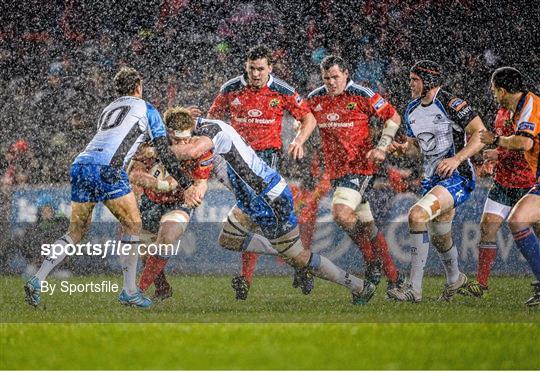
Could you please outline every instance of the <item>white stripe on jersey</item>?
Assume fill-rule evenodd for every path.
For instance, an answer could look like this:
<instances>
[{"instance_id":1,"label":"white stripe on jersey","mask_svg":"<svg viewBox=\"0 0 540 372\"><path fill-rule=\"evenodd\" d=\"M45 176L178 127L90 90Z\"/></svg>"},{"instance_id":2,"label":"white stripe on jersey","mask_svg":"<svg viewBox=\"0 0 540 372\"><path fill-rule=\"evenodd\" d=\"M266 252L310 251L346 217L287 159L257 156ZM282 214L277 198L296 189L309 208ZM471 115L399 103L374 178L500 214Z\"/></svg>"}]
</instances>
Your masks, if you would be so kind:
<instances>
[{"instance_id":1,"label":"white stripe on jersey","mask_svg":"<svg viewBox=\"0 0 540 372\"><path fill-rule=\"evenodd\" d=\"M529 96L525 105L521 113L518 122L517 120L518 127L521 122L528 122L532 113L533 107L533 97Z\"/></svg>"},{"instance_id":2,"label":"white stripe on jersey","mask_svg":"<svg viewBox=\"0 0 540 372\"><path fill-rule=\"evenodd\" d=\"M364 86L362 86L351 81L352 82L348 84L347 87L351 86L356 89L358 89L366 93L369 97L373 97L375 94L372 90Z\"/></svg>"}]
</instances>

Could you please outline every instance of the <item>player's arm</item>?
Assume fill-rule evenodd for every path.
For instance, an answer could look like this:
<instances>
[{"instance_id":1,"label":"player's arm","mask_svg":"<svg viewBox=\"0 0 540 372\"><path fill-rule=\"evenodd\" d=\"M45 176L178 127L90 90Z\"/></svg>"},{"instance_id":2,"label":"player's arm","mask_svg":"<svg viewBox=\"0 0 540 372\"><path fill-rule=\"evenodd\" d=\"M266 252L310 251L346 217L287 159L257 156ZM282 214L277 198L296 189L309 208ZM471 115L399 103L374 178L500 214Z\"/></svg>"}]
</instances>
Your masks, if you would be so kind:
<instances>
[{"instance_id":1,"label":"player's arm","mask_svg":"<svg viewBox=\"0 0 540 372\"><path fill-rule=\"evenodd\" d=\"M527 131L523 130L518 130L515 134L506 137L502 136L498 136L491 132L487 131L483 131L480 134L480 139L484 144L489 145L495 145L509 150L520 151L529 151L534 145L533 135Z\"/></svg>"},{"instance_id":2,"label":"player's arm","mask_svg":"<svg viewBox=\"0 0 540 372\"><path fill-rule=\"evenodd\" d=\"M206 192L208 188L208 179L196 179L192 185L184 192L184 196L186 204L191 208L195 208L199 206L202 202Z\"/></svg>"},{"instance_id":3,"label":"player's arm","mask_svg":"<svg viewBox=\"0 0 540 372\"><path fill-rule=\"evenodd\" d=\"M192 138L188 144L177 144L170 147L172 151L178 159L182 160L191 159L195 159L199 158L204 154L212 149L214 145L212 141L209 137L203 136L198 136Z\"/></svg>"},{"instance_id":4,"label":"player's arm","mask_svg":"<svg viewBox=\"0 0 540 372\"><path fill-rule=\"evenodd\" d=\"M392 105L377 93L369 98L370 105L374 115L384 121L384 126L379 140L375 149L370 150L366 156L379 164L386 159L386 155L389 151L389 147L392 143L401 123L401 117Z\"/></svg>"},{"instance_id":5,"label":"player's arm","mask_svg":"<svg viewBox=\"0 0 540 372\"><path fill-rule=\"evenodd\" d=\"M303 146L312 133L316 126L316 120L314 116L311 112L309 112L300 118L300 124L298 132L295 138L290 144L288 148L288 154L294 159L299 159L303 158L304 154L304 150Z\"/></svg>"}]
</instances>

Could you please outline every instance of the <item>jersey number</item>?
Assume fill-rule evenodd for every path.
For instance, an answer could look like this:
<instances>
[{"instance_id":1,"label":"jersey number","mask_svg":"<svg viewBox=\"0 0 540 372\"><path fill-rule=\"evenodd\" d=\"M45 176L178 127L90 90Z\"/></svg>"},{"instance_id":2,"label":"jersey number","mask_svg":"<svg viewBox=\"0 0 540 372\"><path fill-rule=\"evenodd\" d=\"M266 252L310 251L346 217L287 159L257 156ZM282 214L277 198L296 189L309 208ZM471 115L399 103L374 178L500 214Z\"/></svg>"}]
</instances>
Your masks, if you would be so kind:
<instances>
[{"instance_id":1,"label":"jersey number","mask_svg":"<svg viewBox=\"0 0 540 372\"><path fill-rule=\"evenodd\" d=\"M121 106L109 111L103 112L99 120L98 130L106 130L114 128L120 125L128 113L131 107L129 106Z\"/></svg>"}]
</instances>

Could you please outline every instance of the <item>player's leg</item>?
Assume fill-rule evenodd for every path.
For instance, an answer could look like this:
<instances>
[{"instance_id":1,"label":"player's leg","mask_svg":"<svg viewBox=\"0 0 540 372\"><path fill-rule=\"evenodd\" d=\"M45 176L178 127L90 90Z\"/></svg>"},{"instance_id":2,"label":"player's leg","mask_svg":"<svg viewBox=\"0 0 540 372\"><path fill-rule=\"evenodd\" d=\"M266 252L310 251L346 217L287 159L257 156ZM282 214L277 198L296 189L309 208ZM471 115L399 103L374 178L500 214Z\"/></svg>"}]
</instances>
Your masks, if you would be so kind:
<instances>
[{"instance_id":1,"label":"player's leg","mask_svg":"<svg viewBox=\"0 0 540 372\"><path fill-rule=\"evenodd\" d=\"M276 255L278 254L272 247L269 241L265 238L252 232L258 230L257 225L235 205L229 212L223 223L218 241L221 246L226 249L244 253L254 253ZM235 292L236 299L241 300L246 300L251 283L244 276L240 275L233 278L231 284Z\"/></svg>"},{"instance_id":2,"label":"player's leg","mask_svg":"<svg viewBox=\"0 0 540 372\"><path fill-rule=\"evenodd\" d=\"M332 213L334 221L342 228L356 245L362 253L366 266L366 279L376 284L380 281L380 273L379 266L376 262L376 256L371 242L370 235L372 231L370 223L365 223L359 220L356 211L362 200L362 195L353 188L338 186L334 192L332 203Z\"/></svg>"},{"instance_id":3,"label":"player's leg","mask_svg":"<svg viewBox=\"0 0 540 372\"><path fill-rule=\"evenodd\" d=\"M410 286L403 288L399 288L390 290L386 293L390 298L402 301L420 302L422 298L422 285L425 265L427 260L429 249L429 244L428 223L432 220L440 215L453 209L454 202L452 196L444 187L437 186L433 188L415 204L410 208L408 217L410 234L412 239L411 256L410 281Z\"/></svg>"},{"instance_id":4,"label":"player's leg","mask_svg":"<svg viewBox=\"0 0 540 372\"><path fill-rule=\"evenodd\" d=\"M357 304L366 304L375 292L375 286L371 283L360 279L340 268L326 258L318 254L304 249L300 239L297 218L295 214L290 188L286 185L280 194L270 196L271 192L252 201L254 213L249 216L261 229L264 236L269 239L274 249L291 264L296 267L309 269L312 274L318 277L347 287L353 295L353 302Z\"/></svg>"},{"instance_id":5,"label":"player's leg","mask_svg":"<svg viewBox=\"0 0 540 372\"><path fill-rule=\"evenodd\" d=\"M390 289L403 284L403 279L399 274L389 250L386 240L383 233L376 225L369 203L367 201L360 204L356 209L356 213L358 220L366 226L367 226L366 230L369 232L368 236L369 238L378 260L382 263L382 267L388 281L388 289Z\"/></svg>"},{"instance_id":6,"label":"player's leg","mask_svg":"<svg viewBox=\"0 0 540 372\"><path fill-rule=\"evenodd\" d=\"M26 282L24 287L26 296L26 300L31 306L36 306L40 303L41 282L45 280L51 271L63 261L66 256L65 246L79 243L86 233L91 222L92 214L93 209L96 203L92 202L86 202L82 203L76 202L71 202L71 208L70 225L67 233L51 245L51 253L44 260L41 266L35 275Z\"/></svg>"},{"instance_id":7,"label":"player's leg","mask_svg":"<svg viewBox=\"0 0 540 372\"><path fill-rule=\"evenodd\" d=\"M141 307L148 307L152 305L151 300L144 296L137 286L136 282L137 266L139 255L138 251L142 226L141 218L135 195L131 190L129 193L114 199L104 201L105 205L121 224L123 233L121 240L123 254L119 255L119 259L122 269L124 282L122 291L119 297L119 301L125 305L131 305Z\"/></svg>"},{"instance_id":8,"label":"player's leg","mask_svg":"<svg viewBox=\"0 0 540 372\"><path fill-rule=\"evenodd\" d=\"M320 197L317 190L310 190L302 186L297 186L295 191L292 185L290 186L293 193L293 197L295 205L295 210L298 216L300 237L304 247L309 250L311 250L311 245L315 228ZM295 269L292 286L295 288L301 288L303 294L309 294L313 290L314 284L313 276L306 270L300 269Z\"/></svg>"},{"instance_id":9,"label":"player's leg","mask_svg":"<svg viewBox=\"0 0 540 372\"><path fill-rule=\"evenodd\" d=\"M139 283L139 287L143 292L147 290L151 283L155 282L156 286L155 298L162 300L172 296L172 289L165 277L164 269L173 251L175 246L178 246L181 237L184 233L190 219L190 213L187 209L176 209L164 214L161 220L157 238L154 244L160 249L159 254L150 256L147 259ZM161 275L160 282L156 283L156 279Z\"/></svg>"},{"instance_id":10,"label":"player's leg","mask_svg":"<svg viewBox=\"0 0 540 372\"><path fill-rule=\"evenodd\" d=\"M540 304L540 245L537 237L533 230L532 226L540 220L540 191L538 185L515 205L510 214L508 221L511 230L516 244L520 251L527 261L536 279L533 283L534 291L533 296L525 303L529 306L535 306Z\"/></svg>"}]
</instances>

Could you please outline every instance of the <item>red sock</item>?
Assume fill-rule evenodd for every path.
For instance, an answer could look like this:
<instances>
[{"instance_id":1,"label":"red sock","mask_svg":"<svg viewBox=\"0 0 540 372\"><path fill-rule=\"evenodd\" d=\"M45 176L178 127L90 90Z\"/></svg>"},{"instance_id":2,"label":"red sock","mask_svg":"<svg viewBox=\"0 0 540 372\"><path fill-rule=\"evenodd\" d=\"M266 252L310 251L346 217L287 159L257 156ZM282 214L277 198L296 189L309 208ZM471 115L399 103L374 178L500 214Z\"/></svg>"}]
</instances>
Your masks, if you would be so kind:
<instances>
[{"instance_id":1,"label":"red sock","mask_svg":"<svg viewBox=\"0 0 540 372\"><path fill-rule=\"evenodd\" d=\"M149 256L146 260L143 272L140 279L139 283L139 287L142 292L145 292L148 288L155 280L158 275L162 272L168 261L169 260L164 258L153 256Z\"/></svg>"},{"instance_id":2,"label":"red sock","mask_svg":"<svg viewBox=\"0 0 540 372\"><path fill-rule=\"evenodd\" d=\"M488 286L488 281L491 269L496 258L497 248L495 243L486 243L482 242L478 246L479 250L477 280L481 285Z\"/></svg>"},{"instance_id":3,"label":"red sock","mask_svg":"<svg viewBox=\"0 0 540 372\"><path fill-rule=\"evenodd\" d=\"M384 272L386 276L391 282L395 282L398 278L398 272L388 248L386 240L382 231L379 231L376 236L372 243L375 250L377 254L378 258L380 258L382 262Z\"/></svg>"},{"instance_id":4,"label":"red sock","mask_svg":"<svg viewBox=\"0 0 540 372\"><path fill-rule=\"evenodd\" d=\"M353 241L359 248L363 256L365 263L369 263L374 262L376 258L374 250L371 242L367 235L359 229L356 229L356 232L350 235Z\"/></svg>"},{"instance_id":5,"label":"red sock","mask_svg":"<svg viewBox=\"0 0 540 372\"><path fill-rule=\"evenodd\" d=\"M254 271L255 271L256 266L258 258L258 254L251 252L245 252L243 253L242 254L242 264L241 275L244 276L249 285L251 285Z\"/></svg>"},{"instance_id":6,"label":"red sock","mask_svg":"<svg viewBox=\"0 0 540 372\"><path fill-rule=\"evenodd\" d=\"M311 250L311 246L314 233L317 216L319 200L314 194L314 192L304 190L302 198L303 199L304 207L299 210L298 217L300 233L301 240L303 245L307 250Z\"/></svg>"}]
</instances>

